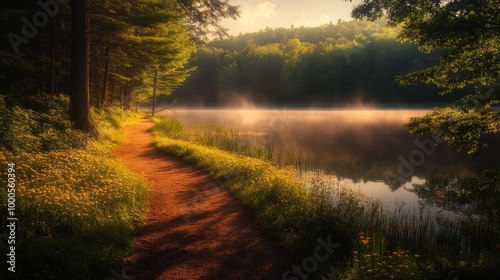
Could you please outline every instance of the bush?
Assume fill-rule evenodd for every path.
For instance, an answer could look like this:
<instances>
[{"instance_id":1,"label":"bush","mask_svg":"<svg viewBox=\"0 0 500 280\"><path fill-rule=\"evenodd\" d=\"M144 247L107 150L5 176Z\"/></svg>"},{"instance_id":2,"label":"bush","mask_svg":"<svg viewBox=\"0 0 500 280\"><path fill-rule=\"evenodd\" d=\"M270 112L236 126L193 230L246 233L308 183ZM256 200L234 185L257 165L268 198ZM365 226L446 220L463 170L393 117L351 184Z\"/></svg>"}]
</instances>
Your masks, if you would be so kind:
<instances>
[{"instance_id":1,"label":"bush","mask_svg":"<svg viewBox=\"0 0 500 280\"><path fill-rule=\"evenodd\" d=\"M71 149L83 147L86 142L86 137L81 133L73 129L72 125L67 116L67 109L69 105L69 101L67 97L63 96L51 96L41 95L36 98L32 97L28 99L25 106L15 105L10 108L0 95L0 146L9 150L17 152L30 152Z\"/></svg>"},{"instance_id":2,"label":"bush","mask_svg":"<svg viewBox=\"0 0 500 280\"><path fill-rule=\"evenodd\" d=\"M122 127L138 120L141 114L110 108L95 110L93 114L101 136L98 140L91 140L73 128L67 116L68 98L64 96L48 96L42 95L35 98L28 98L21 104L10 105L0 95L0 161L5 164L0 170L0 177L3 183L7 175L7 163L15 163L16 216L20 219L16 234L16 274L0 271L0 279L113 279L113 271L121 271L123 260L131 249L132 230L141 220L147 205L149 191L146 180L130 171L110 156L110 149L123 139ZM7 187L0 190L0 200L5 210L7 206ZM8 242L0 242L0 251L7 251ZM7 211L1 211L0 219L7 221ZM6 222L0 228L0 232L7 232Z\"/></svg>"}]
</instances>

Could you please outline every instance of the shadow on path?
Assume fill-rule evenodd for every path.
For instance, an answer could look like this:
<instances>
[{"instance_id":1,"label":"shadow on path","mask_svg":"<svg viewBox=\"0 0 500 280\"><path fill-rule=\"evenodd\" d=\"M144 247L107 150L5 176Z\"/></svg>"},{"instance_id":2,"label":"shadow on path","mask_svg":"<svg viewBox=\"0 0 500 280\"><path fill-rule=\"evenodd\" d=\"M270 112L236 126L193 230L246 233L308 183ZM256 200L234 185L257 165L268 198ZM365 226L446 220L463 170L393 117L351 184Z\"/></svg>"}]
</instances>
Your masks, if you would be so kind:
<instances>
[{"instance_id":1,"label":"shadow on path","mask_svg":"<svg viewBox=\"0 0 500 280\"><path fill-rule=\"evenodd\" d=\"M290 268L290 261L286 254L267 236L259 228L250 212L229 194L227 190L219 186L205 173L193 166L177 158L168 155L154 147L150 129L152 125L151 121L143 120L140 124L125 128L126 140L114 152L115 156L136 172L142 173L151 184L151 196L149 208L145 221L136 231L134 241L135 249L132 255L127 258L126 274L132 279L251 279L280 279L283 272Z\"/></svg>"}]
</instances>

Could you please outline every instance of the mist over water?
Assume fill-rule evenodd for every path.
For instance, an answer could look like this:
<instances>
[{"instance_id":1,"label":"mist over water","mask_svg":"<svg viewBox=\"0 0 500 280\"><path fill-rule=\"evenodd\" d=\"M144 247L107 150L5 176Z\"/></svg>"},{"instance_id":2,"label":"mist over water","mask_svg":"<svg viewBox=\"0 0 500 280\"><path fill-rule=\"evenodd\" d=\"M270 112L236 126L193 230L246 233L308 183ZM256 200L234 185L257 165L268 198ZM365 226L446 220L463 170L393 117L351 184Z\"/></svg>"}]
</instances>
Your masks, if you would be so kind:
<instances>
[{"instance_id":1,"label":"mist over water","mask_svg":"<svg viewBox=\"0 0 500 280\"><path fill-rule=\"evenodd\" d=\"M387 179L387 171L399 176L398 171L404 160L411 163L410 155L421 148L416 144L416 140L425 142L431 136L418 136L408 133L403 126L411 117L424 115L428 110L391 110L369 109L358 110L350 109L326 110L254 109L175 109L161 112L187 123L195 123L208 124L233 128L242 131L261 132L250 139L241 139L253 144L272 144L275 155L290 154L298 156L314 170L319 168L324 174L333 176L343 185L347 185L371 197L379 198L388 208L393 208L395 202L410 205L418 205L419 199L416 194L410 191L414 185L444 179L455 179L476 174L487 168L500 168L499 158L500 152L498 136L489 140L489 149L484 149L471 156L440 143L433 152L424 157L408 176L402 176L405 180L396 184ZM403 166L405 172L408 166Z\"/></svg>"}]
</instances>

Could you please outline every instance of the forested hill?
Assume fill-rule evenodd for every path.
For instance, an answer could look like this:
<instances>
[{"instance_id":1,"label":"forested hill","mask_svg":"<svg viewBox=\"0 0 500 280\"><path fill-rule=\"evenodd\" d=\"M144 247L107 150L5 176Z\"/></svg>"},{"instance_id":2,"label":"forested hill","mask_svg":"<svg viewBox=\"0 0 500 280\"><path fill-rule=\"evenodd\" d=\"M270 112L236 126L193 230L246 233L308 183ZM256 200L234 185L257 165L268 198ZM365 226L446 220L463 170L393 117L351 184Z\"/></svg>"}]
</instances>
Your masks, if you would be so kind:
<instances>
[{"instance_id":1,"label":"forested hill","mask_svg":"<svg viewBox=\"0 0 500 280\"><path fill-rule=\"evenodd\" d=\"M432 104L454 100L457 96L450 95L440 96L436 87L424 85L400 86L394 77L436 64L438 60L437 55L420 53L414 44L398 42L395 38L398 30L384 27L385 21L370 22L360 21L341 21L317 27L311 27L266 29L259 32L243 34L228 39L213 41L203 48L199 49L195 57L188 63L198 68L169 99L178 99L180 105L217 106L237 106L249 102L253 104L271 106L278 105L301 106L342 106L350 104Z\"/></svg>"}]
</instances>

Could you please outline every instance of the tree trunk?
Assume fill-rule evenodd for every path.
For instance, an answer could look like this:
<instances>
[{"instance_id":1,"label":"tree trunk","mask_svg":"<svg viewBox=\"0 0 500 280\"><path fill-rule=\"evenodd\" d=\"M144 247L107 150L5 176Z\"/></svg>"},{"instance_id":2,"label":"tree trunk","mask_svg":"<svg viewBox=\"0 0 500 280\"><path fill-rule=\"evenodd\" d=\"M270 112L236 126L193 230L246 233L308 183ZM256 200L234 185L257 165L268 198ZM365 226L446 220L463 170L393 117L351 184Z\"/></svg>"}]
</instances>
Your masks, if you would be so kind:
<instances>
[{"instance_id":1,"label":"tree trunk","mask_svg":"<svg viewBox=\"0 0 500 280\"><path fill-rule=\"evenodd\" d=\"M98 132L94 125L90 112L89 89L89 67L90 61L88 36L87 32L88 28L88 21L87 14L88 0L72 0L72 29L71 33L72 39L71 68L70 101L68 114L70 119L74 124L76 129L80 130L92 137L98 137Z\"/></svg>"},{"instance_id":2,"label":"tree trunk","mask_svg":"<svg viewBox=\"0 0 500 280\"><path fill-rule=\"evenodd\" d=\"M123 108L126 112L127 111L128 101L129 81L126 82L124 93L123 96Z\"/></svg>"},{"instance_id":3,"label":"tree trunk","mask_svg":"<svg viewBox=\"0 0 500 280\"><path fill-rule=\"evenodd\" d=\"M123 107L123 102L124 88L124 84L120 84L119 97L120 105L119 103L120 107Z\"/></svg>"},{"instance_id":4,"label":"tree trunk","mask_svg":"<svg viewBox=\"0 0 500 280\"><path fill-rule=\"evenodd\" d=\"M129 86L127 86L127 110L130 110L131 108L131 90Z\"/></svg>"},{"instance_id":5,"label":"tree trunk","mask_svg":"<svg viewBox=\"0 0 500 280\"><path fill-rule=\"evenodd\" d=\"M114 102L115 88L115 83L113 78L111 78L110 81L110 104L112 107Z\"/></svg>"},{"instance_id":6,"label":"tree trunk","mask_svg":"<svg viewBox=\"0 0 500 280\"><path fill-rule=\"evenodd\" d=\"M110 61L109 54L109 47L106 47L105 56L105 68L103 86L102 91L100 96L99 105L101 107L103 106L105 102L107 89L109 76L109 59Z\"/></svg>"},{"instance_id":7,"label":"tree trunk","mask_svg":"<svg viewBox=\"0 0 500 280\"><path fill-rule=\"evenodd\" d=\"M43 51L42 58L42 76L40 86L40 94L44 94L46 92L45 90L45 86L46 64L46 55L45 51Z\"/></svg>"},{"instance_id":8,"label":"tree trunk","mask_svg":"<svg viewBox=\"0 0 500 280\"><path fill-rule=\"evenodd\" d=\"M152 106L152 116L155 116L156 103L157 87L157 80L158 70L159 69L155 68L154 77L153 93Z\"/></svg>"},{"instance_id":9,"label":"tree trunk","mask_svg":"<svg viewBox=\"0 0 500 280\"><path fill-rule=\"evenodd\" d=\"M56 42L56 18L54 18L52 22L52 28L51 47L51 61L52 65L51 78L51 82L50 91L51 95L55 95L56 72L56 65L55 67L56 62L55 61L56 45L55 40Z\"/></svg>"}]
</instances>

